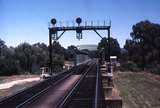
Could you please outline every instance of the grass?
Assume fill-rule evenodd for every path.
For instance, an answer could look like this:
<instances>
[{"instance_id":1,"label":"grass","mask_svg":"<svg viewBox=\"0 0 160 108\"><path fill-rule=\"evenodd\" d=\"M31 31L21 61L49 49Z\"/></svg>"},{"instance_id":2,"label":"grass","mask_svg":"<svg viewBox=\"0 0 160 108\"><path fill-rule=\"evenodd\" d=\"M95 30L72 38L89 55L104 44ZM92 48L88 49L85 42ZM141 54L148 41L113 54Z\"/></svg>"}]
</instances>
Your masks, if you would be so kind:
<instances>
[{"instance_id":1,"label":"grass","mask_svg":"<svg viewBox=\"0 0 160 108\"><path fill-rule=\"evenodd\" d=\"M143 73L125 72L118 72L115 79L115 83L119 90L120 90L120 94L123 99L123 103L125 107L126 108L160 108L160 77L159 75L159 80L156 75L150 75L152 74L141 72Z\"/></svg>"}]
</instances>

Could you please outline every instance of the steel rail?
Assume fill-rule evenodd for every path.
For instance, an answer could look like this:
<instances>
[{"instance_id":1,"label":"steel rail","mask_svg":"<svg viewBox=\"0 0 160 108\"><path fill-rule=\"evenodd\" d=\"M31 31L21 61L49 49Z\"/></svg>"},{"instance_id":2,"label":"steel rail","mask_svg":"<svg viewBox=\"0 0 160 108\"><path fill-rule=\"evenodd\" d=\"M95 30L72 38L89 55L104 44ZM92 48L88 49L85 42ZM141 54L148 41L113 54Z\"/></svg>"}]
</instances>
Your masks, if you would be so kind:
<instances>
[{"instance_id":1,"label":"steel rail","mask_svg":"<svg viewBox=\"0 0 160 108\"><path fill-rule=\"evenodd\" d=\"M80 84L83 80L87 74L94 65L92 64L87 70L81 78L77 81L75 85L69 93L64 96L64 99L59 102L60 104L55 108L64 108L68 101L69 100L71 99L73 94L75 93L77 89L80 85Z\"/></svg>"},{"instance_id":2,"label":"steel rail","mask_svg":"<svg viewBox=\"0 0 160 108\"><path fill-rule=\"evenodd\" d=\"M16 106L16 108L20 108L24 106L23 105L29 104L33 102L39 97L44 94L52 87L62 81L69 77L72 73L71 73L66 76L60 79L53 84L44 89L33 96L27 99L27 100L20 104Z\"/></svg>"},{"instance_id":3,"label":"steel rail","mask_svg":"<svg viewBox=\"0 0 160 108\"><path fill-rule=\"evenodd\" d=\"M23 106L28 105L36 101L37 100L38 100L37 98L41 96L47 92L50 88L62 81L69 77L70 75L74 74L75 70L71 70L71 71L68 75L64 74L67 72L61 73L62 74L58 75L57 74L58 78L60 78L60 76L62 76L64 77L60 79L56 79L55 78L53 83L52 81L53 79L49 79L44 81L43 84L39 83L36 85L35 86L37 87L33 87L29 88L30 89L26 91L24 90L18 93L17 93L9 98L9 102L15 102L15 103L11 104L13 103L8 103L8 105L7 107L7 103L8 101L4 99L5 100L0 101L1 106L2 105L5 104L6 108L10 108L8 106L13 105L12 107L18 108L25 107ZM81 71L83 69L85 69L85 71L82 71L82 75L79 80L77 80L70 92L65 94L62 99L62 100L59 101L59 104L57 108L61 108L62 105L66 103L69 98L71 97L82 81L90 70L94 65L93 66L93 62L90 62L90 64L90 68L89 66L87 70L85 65L79 65L78 70L77 68L77 72ZM20 99L22 96L23 95L27 95L29 94L27 93L31 93L32 90L34 90L34 92L34 93L28 95L31 97L28 98L28 96L25 96L25 98L21 100ZM37 88L44 88L41 90L35 90L35 89L39 89ZM20 100L16 103L16 99L18 99ZM41 86L39 85L43 86L44 87L39 87ZM87 63L84 64L86 64L89 63L88 61ZM37 91L39 92L35 93L36 91ZM46 83L48 82L49 84ZM38 84L39 86L37 86Z\"/></svg>"},{"instance_id":4,"label":"steel rail","mask_svg":"<svg viewBox=\"0 0 160 108\"><path fill-rule=\"evenodd\" d=\"M96 66L97 65L97 73L96 73L96 90L95 90L95 102L94 103L96 103L94 104L94 108L98 108L98 98L99 96L98 96L98 92L100 91L98 90L99 89L99 63L97 62ZM98 61L98 60L97 60Z\"/></svg>"},{"instance_id":5,"label":"steel rail","mask_svg":"<svg viewBox=\"0 0 160 108\"><path fill-rule=\"evenodd\" d=\"M68 75L65 76L49 86L26 100L25 101L17 105L16 108L20 108L26 105L26 106L36 101L38 97L42 96L43 94L47 93L50 90L51 87L53 87L54 85L56 85L62 81L66 79L74 73L74 71L72 70L73 71L68 74ZM82 67L78 68L78 69L81 69ZM81 67L82 65L80 65ZM80 71L80 70L77 70ZM83 67L84 67L84 66Z\"/></svg>"},{"instance_id":6,"label":"steel rail","mask_svg":"<svg viewBox=\"0 0 160 108\"><path fill-rule=\"evenodd\" d=\"M49 86L49 84L51 84L57 81L58 79L58 78L66 76L67 72L63 72L59 74L54 77L48 79L38 83L26 89L20 91L15 94L12 95L4 98L0 99L0 106L5 106L5 108L10 108L10 105L14 106L13 107L17 106L18 103L24 102L24 100L30 97L31 97L37 93L37 91L39 92L43 90L37 90L39 87L39 89L43 89ZM27 96L23 97L22 96L24 95L27 94Z\"/></svg>"}]
</instances>

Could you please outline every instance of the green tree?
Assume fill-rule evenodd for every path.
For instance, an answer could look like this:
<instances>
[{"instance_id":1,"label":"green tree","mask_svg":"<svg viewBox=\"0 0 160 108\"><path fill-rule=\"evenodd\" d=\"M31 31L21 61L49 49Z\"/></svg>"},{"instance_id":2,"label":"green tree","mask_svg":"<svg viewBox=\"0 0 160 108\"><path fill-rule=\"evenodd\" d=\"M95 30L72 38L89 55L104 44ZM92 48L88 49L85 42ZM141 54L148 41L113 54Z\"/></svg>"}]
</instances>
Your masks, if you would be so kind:
<instances>
[{"instance_id":1,"label":"green tree","mask_svg":"<svg viewBox=\"0 0 160 108\"><path fill-rule=\"evenodd\" d=\"M30 72L31 74L32 70L32 66L33 56L32 57L33 52L32 47L30 44L26 43L23 43L19 45L15 48L15 54L16 58L20 64L21 71Z\"/></svg>"},{"instance_id":2,"label":"green tree","mask_svg":"<svg viewBox=\"0 0 160 108\"><path fill-rule=\"evenodd\" d=\"M61 46L59 42L54 41L53 44L52 48L53 52L53 55L55 53L60 55L64 55L65 49Z\"/></svg>"},{"instance_id":3,"label":"green tree","mask_svg":"<svg viewBox=\"0 0 160 108\"><path fill-rule=\"evenodd\" d=\"M111 37L110 40L110 54L111 56L115 56L119 57L120 55L120 47L118 42L117 39L115 39ZM108 57L109 53L108 55L108 47L109 49L108 42L108 38L103 38L100 42L99 44L98 42L98 50L101 51L101 49L104 49L105 53L105 57Z\"/></svg>"},{"instance_id":4,"label":"green tree","mask_svg":"<svg viewBox=\"0 0 160 108\"><path fill-rule=\"evenodd\" d=\"M143 68L143 69L149 65L155 65L160 63L160 50L159 52L160 46L160 25L158 24L152 23L149 21L142 21L138 23L134 25L133 25L131 34L130 34L132 39L130 40L126 40L126 42L124 47L127 51L128 49L128 55L129 59L137 63L139 67Z\"/></svg>"},{"instance_id":5,"label":"green tree","mask_svg":"<svg viewBox=\"0 0 160 108\"><path fill-rule=\"evenodd\" d=\"M32 69L35 73L36 72L40 71L40 67L48 66L49 58L49 54L47 45L43 43L36 43L32 45L32 52L33 50L32 56L33 60L32 58Z\"/></svg>"},{"instance_id":6,"label":"green tree","mask_svg":"<svg viewBox=\"0 0 160 108\"><path fill-rule=\"evenodd\" d=\"M0 75L9 75L18 74L18 63L15 58L14 53L14 48L12 47L9 48L6 46L4 41L0 39L0 49L1 47L0 51L1 49L0 60Z\"/></svg>"},{"instance_id":7,"label":"green tree","mask_svg":"<svg viewBox=\"0 0 160 108\"><path fill-rule=\"evenodd\" d=\"M78 50L76 46L72 45L71 46L67 46L69 47L65 50L65 60L71 60L71 61L75 60L76 52L77 54Z\"/></svg>"},{"instance_id":8,"label":"green tree","mask_svg":"<svg viewBox=\"0 0 160 108\"><path fill-rule=\"evenodd\" d=\"M53 60L53 65L52 63L53 69L53 71L56 72L60 72L60 70L62 70L64 62L65 50L66 49L62 47L59 43L59 42L54 41L53 44L52 49L53 53L52 51L53 56L52 54Z\"/></svg>"},{"instance_id":9,"label":"green tree","mask_svg":"<svg viewBox=\"0 0 160 108\"><path fill-rule=\"evenodd\" d=\"M5 42L4 41L0 39L0 56L2 56L3 49L6 47L5 44Z\"/></svg>"}]
</instances>

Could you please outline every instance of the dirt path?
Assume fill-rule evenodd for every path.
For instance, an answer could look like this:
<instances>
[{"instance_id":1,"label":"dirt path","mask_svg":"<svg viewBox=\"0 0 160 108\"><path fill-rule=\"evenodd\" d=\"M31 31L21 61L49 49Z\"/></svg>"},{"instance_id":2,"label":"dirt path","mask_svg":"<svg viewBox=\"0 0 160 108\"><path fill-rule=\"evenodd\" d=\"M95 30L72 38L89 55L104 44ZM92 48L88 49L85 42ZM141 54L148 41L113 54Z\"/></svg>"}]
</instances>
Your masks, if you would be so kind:
<instances>
[{"instance_id":1,"label":"dirt path","mask_svg":"<svg viewBox=\"0 0 160 108\"><path fill-rule=\"evenodd\" d=\"M41 79L38 77L36 78L29 78L18 80L13 81L0 84L0 90L3 89L7 89L13 87L14 85L27 83L28 82L39 81Z\"/></svg>"},{"instance_id":2,"label":"dirt path","mask_svg":"<svg viewBox=\"0 0 160 108\"><path fill-rule=\"evenodd\" d=\"M37 75L16 75L12 76L6 76L0 77L0 98L2 98L13 94L19 91L27 88L39 82L40 80L39 76Z\"/></svg>"}]
</instances>

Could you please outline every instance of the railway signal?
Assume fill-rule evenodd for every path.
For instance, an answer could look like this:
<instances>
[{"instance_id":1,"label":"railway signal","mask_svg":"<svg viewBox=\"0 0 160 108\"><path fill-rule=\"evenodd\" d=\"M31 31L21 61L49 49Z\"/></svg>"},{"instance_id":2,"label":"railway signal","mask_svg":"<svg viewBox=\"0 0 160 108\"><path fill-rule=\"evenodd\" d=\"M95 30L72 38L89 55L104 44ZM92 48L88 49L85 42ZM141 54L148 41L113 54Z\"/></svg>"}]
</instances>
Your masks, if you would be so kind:
<instances>
[{"instance_id":1,"label":"railway signal","mask_svg":"<svg viewBox=\"0 0 160 108\"><path fill-rule=\"evenodd\" d=\"M82 25L82 19L79 17L77 18L76 19L77 26L73 25L73 26L66 25L68 26L56 26L57 20L55 18L51 19L51 22L52 26L48 28L49 30L49 60L50 58L49 66L51 74L53 70L52 63L52 45L53 41L58 41L66 31L75 31L76 33L76 37L78 40L82 39L82 31L87 31L85 30L93 31L101 38L103 38L103 36L101 36L101 34L97 31L100 30L107 30L108 34L108 41L109 45L108 52L109 53L108 57L106 57L109 63L110 63L110 33L111 23L108 25L105 24L105 22L105 20L103 25L101 25L99 23L99 21L97 26L93 25L93 21L91 21L91 25L87 24L86 20L85 23L85 25ZM58 35L58 32L60 32L62 33Z\"/></svg>"}]
</instances>

